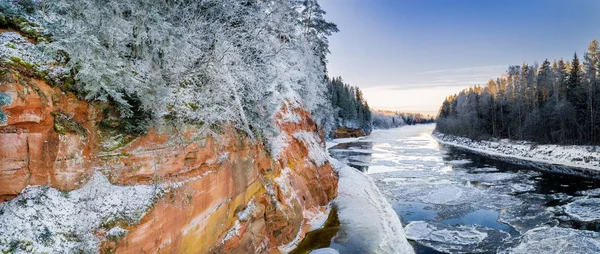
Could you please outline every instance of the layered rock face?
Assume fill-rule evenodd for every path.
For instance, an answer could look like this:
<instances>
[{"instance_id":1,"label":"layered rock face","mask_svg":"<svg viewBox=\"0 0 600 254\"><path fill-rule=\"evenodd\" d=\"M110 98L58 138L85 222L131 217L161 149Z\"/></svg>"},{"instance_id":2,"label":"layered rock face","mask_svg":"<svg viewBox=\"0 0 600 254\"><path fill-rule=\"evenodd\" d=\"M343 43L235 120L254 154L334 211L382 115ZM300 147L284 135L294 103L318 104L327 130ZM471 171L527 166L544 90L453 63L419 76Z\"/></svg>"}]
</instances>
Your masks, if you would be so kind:
<instances>
[{"instance_id":1,"label":"layered rock face","mask_svg":"<svg viewBox=\"0 0 600 254\"><path fill-rule=\"evenodd\" d=\"M84 101L79 100L76 96L64 94L58 89L54 89L42 80L28 77L27 71L22 68L11 68L0 76L0 92L10 96L11 103L2 107L2 111L8 116L7 122L0 125L0 192L0 201L9 199L15 196L28 185L48 185L63 190L71 190L84 183L89 176L92 168L90 151L95 137L88 132L80 133L66 131L60 135L55 129L55 119L54 115L63 118L88 130L94 130L96 115L92 108ZM59 122L56 127L61 128Z\"/></svg>"},{"instance_id":2,"label":"layered rock face","mask_svg":"<svg viewBox=\"0 0 600 254\"><path fill-rule=\"evenodd\" d=\"M285 106L278 118L282 145L277 154L269 153L261 141L254 141L232 128L224 127L212 134L201 126L183 125L154 130L143 136L134 136L116 133L97 127L104 116L100 106L80 100L76 96L59 90L15 67L10 67L0 80L0 93L10 94L11 102L0 109L8 115L8 120L0 129L0 200L9 200L15 197L28 185L45 185L66 191L77 189L87 182L94 172L99 171L106 175L113 184L123 185L150 184L169 186L169 192L162 194L137 225L121 224L129 232L121 239L103 237L101 230L97 233L104 241L99 251L125 253L158 252L181 253L229 252L236 253L259 252L277 252L278 248L302 237L306 226L314 214L323 209L336 196L337 177L329 163L319 158L324 146L310 115L299 107ZM300 116L301 121L284 122L284 112Z\"/></svg>"}]
</instances>

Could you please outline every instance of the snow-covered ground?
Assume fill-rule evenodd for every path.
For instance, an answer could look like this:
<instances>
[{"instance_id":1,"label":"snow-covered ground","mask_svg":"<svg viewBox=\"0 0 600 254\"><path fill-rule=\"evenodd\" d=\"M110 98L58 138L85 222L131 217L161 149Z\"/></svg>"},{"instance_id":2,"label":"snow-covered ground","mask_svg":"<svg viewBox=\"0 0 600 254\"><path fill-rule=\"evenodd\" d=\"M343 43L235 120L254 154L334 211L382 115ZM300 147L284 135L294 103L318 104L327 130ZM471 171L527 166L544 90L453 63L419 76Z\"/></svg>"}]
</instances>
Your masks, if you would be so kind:
<instances>
[{"instance_id":1,"label":"snow-covered ground","mask_svg":"<svg viewBox=\"0 0 600 254\"><path fill-rule=\"evenodd\" d=\"M4 253L92 253L97 252L102 237L98 236L100 231L104 231L107 238L117 239L128 232L118 226L122 224L136 224L154 203L161 189L156 186L150 185L120 186L111 184L103 174L95 173L87 184L82 188L69 192L62 192L56 189L44 186L29 186L15 199L0 204L0 250Z\"/></svg>"},{"instance_id":2,"label":"snow-covered ground","mask_svg":"<svg viewBox=\"0 0 600 254\"><path fill-rule=\"evenodd\" d=\"M398 217L388 202L375 185L373 181L369 176L364 174L349 166L334 159L330 159L331 163L337 171L339 175L338 192L338 197L332 202L337 206L339 219L342 225L342 232L343 238L353 240L360 240L360 245L355 248L371 253L415 253L406 238L403 227Z\"/></svg>"},{"instance_id":3,"label":"snow-covered ground","mask_svg":"<svg viewBox=\"0 0 600 254\"><path fill-rule=\"evenodd\" d=\"M580 175L592 176L600 172L600 147L594 146L572 146L550 145L539 145L534 143L523 141L502 140L498 141L478 141L466 138L434 132L432 135L437 141L443 144L462 149L468 150L475 153L505 161L537 167L542 169Z\"/></svg>"}]
</instances>

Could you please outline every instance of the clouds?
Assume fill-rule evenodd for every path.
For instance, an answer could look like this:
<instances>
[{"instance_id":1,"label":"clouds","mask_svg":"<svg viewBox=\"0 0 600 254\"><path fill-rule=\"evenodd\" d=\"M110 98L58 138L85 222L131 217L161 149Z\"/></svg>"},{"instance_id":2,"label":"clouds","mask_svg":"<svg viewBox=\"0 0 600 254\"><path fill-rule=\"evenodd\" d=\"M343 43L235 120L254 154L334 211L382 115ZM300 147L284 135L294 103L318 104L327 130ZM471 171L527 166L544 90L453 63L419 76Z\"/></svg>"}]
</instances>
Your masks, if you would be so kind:
<instances>
[{"instance_id":1,"label":"clouds","mask_svg":"<svg viewBox=\"0 0 600 254\"><path fill-rule=\"evenodd\" d=\"M418 73L415 73L419 75L426 74L430 74L451 73L479 73L486 72L495 71L499 69L504 69L509 65L491 65L489 66L479 66L473 67L457 68L451 69L435 70Z\"/></svg>"},{"instance_id":2,"label":"clouds","mask_svg":"<svg viewBox=\"0 0 600 254\"><path fill-rule=\"evenodd\" d=\"M451 88L465 88L479 84L481 85L485 84L489 80L500 76L506 69L508 65L493 65L491 66L482 66L458 68L453 69L435 70L417 73L414 74L409 77L412 80L416 80L416 82L410 82L371 87L366 89L389 90L395 90L399 91L429 88L437 88L442 87Z\"/></svg>"}]
</instances>

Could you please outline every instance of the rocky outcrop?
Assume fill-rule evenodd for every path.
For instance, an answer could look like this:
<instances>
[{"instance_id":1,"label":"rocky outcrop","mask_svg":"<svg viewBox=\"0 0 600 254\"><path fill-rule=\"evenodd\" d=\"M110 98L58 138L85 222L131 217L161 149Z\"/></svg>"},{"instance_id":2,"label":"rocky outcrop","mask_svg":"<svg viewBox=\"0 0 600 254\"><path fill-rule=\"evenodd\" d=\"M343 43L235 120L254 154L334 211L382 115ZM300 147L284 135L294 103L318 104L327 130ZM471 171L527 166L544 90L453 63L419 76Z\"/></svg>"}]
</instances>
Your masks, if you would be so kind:
<instances>
[{"instance_id":1,"label":"rocky outcrop","mask_svg":"<svg viewBox=\"0 0 600 254\"><path fill-rule=\"evenodd\" d=\"M123 253L160 252L278 252L278 247L303 237L303 229L314 214L323 209L337 194L337 177L329 163L315 158L314 144L324 146L310 115L299 107L285 106L282 111L291 112L301 117L302 121L285 122L280 115L278 123L284 145L275 157L261 142L252 140L234 128L223 126L218 130L189 125L167 126L159 130L150 130L147 135L135 136L109 131L98 126L104 117L103 105L87 103L70 93L65 93L15 67L9 67L0 79L0 93L10 94L11 102L0 109L9 117L0 130L0 199L7 200L13 198L29 185L46 185L65 191L80 188L97 170L106 175L113 184L124 185L151 184L171 186L169 191L158 199L138 225L120 224L129 232L121 239L105 237L106 232L98 231L97 235L105 240L99 251ZM311 133L316 139L311 141L295 133Z\"/></svg>"},{"instance_id":2,"label":"rocky outcrop","mask_svg":"<svg viewBox=\"0 0 600 254\"><path fill-rule=\"evenodd\" d=\"M365 134L362 129L358 128L341 127L337 129L334 136L336 138L353 138L365 136Z\"/></svg>"},{"instance_id":3,"label":"rocky outcrop","mask_svg":"<svg viewBox=\"0 0 600 254\"><path fill-rule=\"evenodd\" d=\"M63 129L61 134L55 128L63 128L55 120L54 115L59 115L67 121L80 125L87 130L94 129L96 115L91 105L71 94L65 94L60 91L49 86L45 81L29 77L26 72L19 71L17 67L6 70L0 78L0 92L10 96L11 103L2 107L2 111L8 116L6 123L0 123L0 186L0 201L8 199L18 194L26 185L46 185L55 187L62 190L72 190L88 179L92 168L90 159L91 145L95 136L86 133L78 133Z\"/></svg>"}]
</instances>

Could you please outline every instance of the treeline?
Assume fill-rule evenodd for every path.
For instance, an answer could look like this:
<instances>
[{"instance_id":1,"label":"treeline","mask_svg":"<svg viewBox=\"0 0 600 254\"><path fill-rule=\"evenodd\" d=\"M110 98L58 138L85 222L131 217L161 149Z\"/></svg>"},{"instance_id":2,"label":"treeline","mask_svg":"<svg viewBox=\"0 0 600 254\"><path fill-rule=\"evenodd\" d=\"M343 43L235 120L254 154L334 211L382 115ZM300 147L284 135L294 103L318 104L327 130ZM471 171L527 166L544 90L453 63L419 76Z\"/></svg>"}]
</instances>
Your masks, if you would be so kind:
<instances>
[{"instance_id":1,"label":"treeline","mask_svg":"<svg viewBox=\"0 0 600 254\"><path fill-rule=\"evenodd\" d=\"M377 110L373 112L372 120L372 124L374 129L386 129L399 127L405 125L423 124L432 123L436 121L433 117L429 117L419 113L408 113L396 111L391 111Z\"/></svg>"},{"instance_id":2,"label":"treeline","mask_svg":"<svg viewBox=\"0 0 600 254\"><path fill-rule=\"evenodd\" d=\"M488 82L485 86L474 86L446 99L439 111L436 129L441 132L478 139L497 138L504 138L534 141L544 143L571 144L600 144L600 60L600 51L598 41L593 39L582 61L575 55L571 61L560 60L551 62L546 60L541 64L510 66L504 76Z\"/></svg>"},{"instance_id":3,"label":"treeline","mask_svg":"<svg viewBox=\"0 0 600 254\"><path fill-rule=\"evenodd\" d=\"M337 128L341 127L357 129L361 129L365 134L369 134L372 130L372 114L367 102L363 97L362 91L358 87L349 85L344 83L341 77L335 77L327 82L328 86L328 96L334 110L335 120L335 125Z\"/></svg>"}]
</instances>

